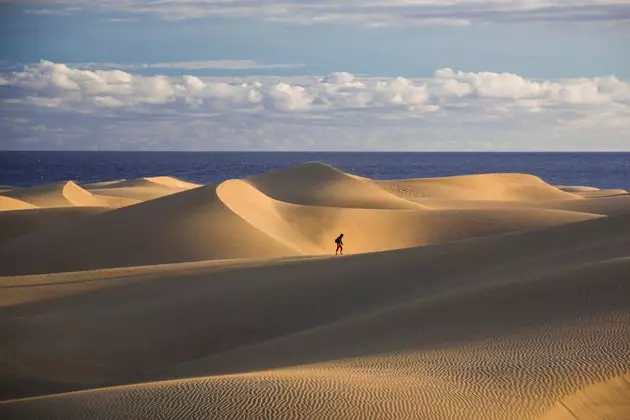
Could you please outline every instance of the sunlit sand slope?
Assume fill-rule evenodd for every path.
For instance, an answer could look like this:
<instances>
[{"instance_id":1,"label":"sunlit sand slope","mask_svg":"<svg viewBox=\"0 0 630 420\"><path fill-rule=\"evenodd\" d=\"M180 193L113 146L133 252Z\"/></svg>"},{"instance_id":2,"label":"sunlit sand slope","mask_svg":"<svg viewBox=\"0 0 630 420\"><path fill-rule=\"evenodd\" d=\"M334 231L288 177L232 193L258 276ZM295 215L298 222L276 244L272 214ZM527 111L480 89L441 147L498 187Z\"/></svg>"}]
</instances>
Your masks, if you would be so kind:
<instances>
[{"instance_id":1,"label":"sunlit sand slope","mask_svg":"<svg viewBox=\"0 0 630 420\"><path fill-rule=\"evenodd\" d=\"M588 387L564 398L556 404L556 406L542 417L541 420L598 420L602 419L611 420L624 420L628 418L630 411L630 372L625 374Z\"/></svg>"},{"instance_id":2,"label":"sunlit sand slope","mask_svg":"<svg viewBox=\"0 0 630 420\"><path fill-rule=\"evenodd\" d=\"M24 201L18 200L13 198L0 195L0 211L20 210L22 209L37 208L32 204L30 204Z\"/></svg>"},{"instance_id":3,"label":"sunlit sand slope","mask_svg":"<svg viewBox=\"0 0 630 420\"><path fill-rule=\"evenodd\" d=\"M56 207L79 206L103 206L105 204L89 192L82 188L72 181L65 181L36 187L24 188L14 190L2 193L5 197L8 197L23 201L38 207Z\"/></svg>"}]
</instances>

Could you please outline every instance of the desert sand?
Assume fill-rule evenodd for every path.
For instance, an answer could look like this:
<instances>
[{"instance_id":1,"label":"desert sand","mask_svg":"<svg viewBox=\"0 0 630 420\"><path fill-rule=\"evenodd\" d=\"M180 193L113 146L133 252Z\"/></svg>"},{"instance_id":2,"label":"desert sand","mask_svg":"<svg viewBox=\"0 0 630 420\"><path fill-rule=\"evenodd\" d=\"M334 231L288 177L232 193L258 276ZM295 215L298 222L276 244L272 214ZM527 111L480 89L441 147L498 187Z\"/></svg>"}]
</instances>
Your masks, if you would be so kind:
<instances>
[{"instance_id":1,"label":"desert sand","mask_svg":"<svg viewBox=\"0 0 630 420\"><path fill-rule=\"evenodd\" d=\"M0 329L0 417L11 419L206 419L316 419L627 419L630 406L630 195L624 190L601 190L594 186L554 186L528 174L466 175L446 178L379 181L348 174L324 164L308 163L251 177L202 186L167 177L120 180L81 185L71 182L0 191ZM343 231L345 256L335 256L333 239Z\"/></svg>"}]
</instances>

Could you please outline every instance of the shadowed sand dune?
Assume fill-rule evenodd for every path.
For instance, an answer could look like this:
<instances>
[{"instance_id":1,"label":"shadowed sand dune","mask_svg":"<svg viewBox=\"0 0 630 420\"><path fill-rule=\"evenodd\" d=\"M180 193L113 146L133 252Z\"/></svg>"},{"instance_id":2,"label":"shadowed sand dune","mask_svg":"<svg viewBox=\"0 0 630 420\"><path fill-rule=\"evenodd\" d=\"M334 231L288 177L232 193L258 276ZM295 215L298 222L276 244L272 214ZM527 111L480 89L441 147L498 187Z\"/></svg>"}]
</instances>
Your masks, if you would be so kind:
<instances>
[{"instance_id":1,"label":"shadowed sand dune","mask_svg":"<svg viewBox=\"0 0 630 420\"><path fill-rule=\"evenodd\" d=\"M555 185L555 187L563 191L571 193L572 193L595 192L600 190L599 188L588 186L571 186L559 185Z\"/></svg>"},{"instance_id":2,"label":"shadowed sand dune","mask_svg":"<svg viewBox=\"0 0 630 420\"><path fill-rule=\"evenodd\" d=\"M77 220L83 217L102 213L110 209L103 207L60 207L58 208L37 208L31 209L6 211L0 212L0 242L2 242L32 232L38 232L65 223Z\"/></svg>"},{"instance_id":3,"label":"shadowed sand dune","mask_svg":"<svg viewBox=\"0 0 630 420\"><path fill-rule=\"evenodd\" d=\"M603 417L625 401L621 379L614 379L593 392L588 387L630 373L630 213L622 211L626 197L581 198L524 175L463 177L455 182L412 180L407 187L423 194L422 199L379 182L351 176L322 165L310 164L284 170L293 181L273 180L281 172L192 189L69 223L62 228L37 232L0 244L2 273L42 273L26 276L0 277L0 335L6 338L0 357L0 418L94 419L217 418L536 419L563 407L596 418L587 410L607 404L611 411L593 411ZM329 256L333 239L343 229L349 256ZM451 202L444 208L411 202L415 199ZM552 210L547 206L565 204L581 210ZM601 212L584 212L590 202ZM332 185L345 190L347 194L335 194Z\"/></svg>"},{"instance_id":4,"label":"shadowed sand dune","mask_svg":"<svg viewBox=\"0 0 630 420\"><path fill-rule=\"evenodd\" d=\"M209 416L225 418L275 417L282 411L287 419L303 412L323 419L336 412L338 418L360 418L367 404L377 418L535 418L548 410L558 399L604 377L619 375L630 369L630 315L628 305L630 259L627 250L630 243L628 215L582 222L548 229L377 254L306 261L279 261L246 266L210 267L176 273L118 279L95 290L77 291L60 299L47 299L45 286L33 286L41 300L2 309L3 331L11 333L2 355L5 377L12 378L14 388L62 389L69 386L91 387L106 382L142 382L142 372L148 380L216 375L205 379L145 384L3 404L0 409L18 418L26 418L38 409L54 418L72 418L88 412L95 418L126 418L129 406L118 401L136 400L134 418ZM94 284L74 282L54 286L95 288ZM45 345L45 353L35 350Z\"/></svg>"},{"instance_id":5,"label":"shadowed sand dune","mask_svg":"<svg viewBox=\"0 0 630 420\"><path fill-rule=\"evenodd\" d=\"M569 200L549 202L542 203L542 206L555 209L582 212L606 215L612 215L630 213L630 195L618 195L620 196L604 197L600 197L583 200Z\"/></svg>"}]
</instances>

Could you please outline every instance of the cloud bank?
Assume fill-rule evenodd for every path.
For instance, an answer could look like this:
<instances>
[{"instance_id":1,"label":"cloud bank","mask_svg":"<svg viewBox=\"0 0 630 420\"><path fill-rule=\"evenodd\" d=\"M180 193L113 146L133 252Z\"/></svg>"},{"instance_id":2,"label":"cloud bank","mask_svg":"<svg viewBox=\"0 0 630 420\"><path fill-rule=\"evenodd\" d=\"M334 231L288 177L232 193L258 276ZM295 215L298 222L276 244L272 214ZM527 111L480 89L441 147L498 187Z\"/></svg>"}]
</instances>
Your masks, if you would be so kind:
<instances>
[{"instance_id":1,"label":"cloud bank","mask_svg":"<svg viewBox=\"0 0 630 420\"><path fill-rule=\"evenodd\" d=\"M514 74L486 72L475 73L458 71L446 68L437 70L433 77L420 79L359 77L345 72L333 73L325 77L302 78L300 83L266 78L231 83L193 76L172 77L162 76L143 76L119 70L86 70L48 61L42 61L0 78L0 84L13 92L12 102L84 112L94 112L103 108L125 108L131 110L154 106L158 109L235 112L243 111L312 112L386 110L413 113L434 112L456 108L472 108L489 111L496 109L529 112L539 112L546 109L580 107L601 107L624 108L630 107L630 83L612 76L551 81L534 81Z\"/></svg>"},{"instance_id":2,"label":"cloud bank","mask_svg":"<svg viewBox=\"0 0 630 420\"><path fill-rule=\"evenodd\" d=\"M281 147L290 149L337 148L401 149L401 144L392 140L392 133L399 132L407 138L402 149L422 149L422 144L410 137L427 133L439 139L431 147L484 149L496 147L499 134L524 139L504 146L526 148L548 148L552 145L535 143L544 139L560 139L565 148L630 149L630 82L612 76L558 80L534 80L510 73L481 72L477 73L439 68L432 77L418 79L362 77L343 72L333 73L324 77L252 77L234 78L145 76L118 70L88 70L42 60L21 70L0 76L0 111L8 117L0 121L0 132L4 131L8 148L14 148L21 137L38 142L36 134L24 128L31 123L40 137L47 126L57 129L48 134L58 137L61 132L85 133L98 127L128 127L138 139L151 137L164 147L168 138L176 143L187 138L192 142L178 147L212 149L222 139L236 149ZM205 138L214 132L215 144L202 147L194 139ZM338 140L325 147L314 140L334 136ZM584 137L589 133L608 136L597 143ZM546 134L527 143L524 138L537 130ZM163 128L166 121L178 127Z\"/></svg>"},{"instance_id":3,"label":"cloud bank","mask_svg":"<svg viewBox=\"0 0 630 420\"><path fill-rule=\"evenodd\" d=\"M198 60L196 61L184 61L170 62L148 63L100 63L96 62L82 63L77 63L73 65L75 67L89 69L109 69L130 70L153 69L203 70L252 70L285 69L293 69L303 67L303 64L286 64L278 63L268 64L262 63L252 60Z\"/></svg>"},{"instance_id":4,"label":"cloud bank","mask_svg":"<svg viewBox=\"0 0 630 420\"><path fill-rule=\"evenodd\" d=\"M186 19L210 17L262 17L268 20L307 24L344 21L370 26L409 25L463 25L479 22L493 22L497 23L574 21L589 22L628 22L630 18L630 5L627 0L411 0L348 0L326 1L304 0L229 0L168 0L156 2L148 2L141 0L113 0L96 4L82 0L58 0L51 2L57 4L79 4L85 8L97 8L103 10L140 14L156 15L164 19ZM35 12L45 14L48 9L36 7Z\"/></svg>"}]
</instances>

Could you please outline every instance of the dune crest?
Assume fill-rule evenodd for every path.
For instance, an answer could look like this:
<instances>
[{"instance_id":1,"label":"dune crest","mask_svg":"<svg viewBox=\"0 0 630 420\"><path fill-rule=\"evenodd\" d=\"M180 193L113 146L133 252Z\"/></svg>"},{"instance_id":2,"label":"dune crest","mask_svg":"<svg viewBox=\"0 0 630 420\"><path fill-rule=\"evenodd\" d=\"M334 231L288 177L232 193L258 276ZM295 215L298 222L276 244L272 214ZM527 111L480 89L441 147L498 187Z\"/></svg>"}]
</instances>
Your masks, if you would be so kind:
<instances>
[{"instance_id":1,"label":"dune crest","mask_svg":"<svg viewBox=\"0 0 630 420\"><path fill-rule=\"evenodd\" d=\"M277 200L288 203L315 206L352 208L375 209L418 210L423 207L381 189L369 182L347 174L329 165L318 163L307 163L254 176L244 180L266 195Z\"/></svg>"}]
</instances>

